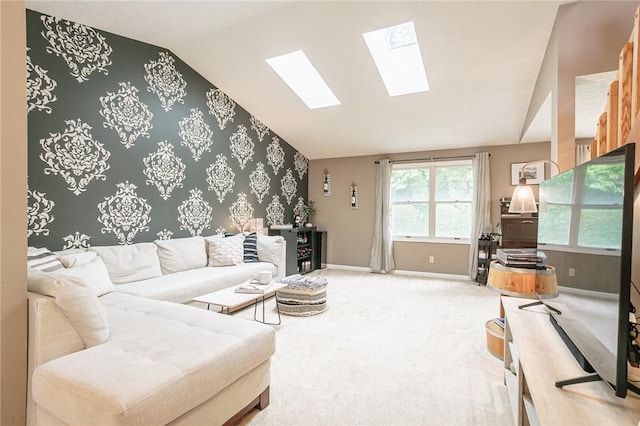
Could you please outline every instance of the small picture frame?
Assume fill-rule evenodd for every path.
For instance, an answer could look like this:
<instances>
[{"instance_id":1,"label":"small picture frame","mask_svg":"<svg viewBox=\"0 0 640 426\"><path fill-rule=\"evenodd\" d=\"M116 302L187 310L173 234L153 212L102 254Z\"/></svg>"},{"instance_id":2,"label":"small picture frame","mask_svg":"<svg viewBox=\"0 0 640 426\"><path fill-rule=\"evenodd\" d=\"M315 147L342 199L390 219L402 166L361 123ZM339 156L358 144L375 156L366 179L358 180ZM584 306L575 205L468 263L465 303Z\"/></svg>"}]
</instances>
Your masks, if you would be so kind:
<instances>
[{"instance_id":1,"label":"small picture frame","mask_svg":"<svg viewBox=\"0 0 640 426\"><path fill-rule=\"evenodd\" d=\"M544 162L539 164L533 164L526 167L524 171L525 176L527 184L539 184L544 181L545 170L544 167ZM511 163L511 185L516 187L519 183L519 175L521 168L527 163Z\"/></svg>"}]
</instances>

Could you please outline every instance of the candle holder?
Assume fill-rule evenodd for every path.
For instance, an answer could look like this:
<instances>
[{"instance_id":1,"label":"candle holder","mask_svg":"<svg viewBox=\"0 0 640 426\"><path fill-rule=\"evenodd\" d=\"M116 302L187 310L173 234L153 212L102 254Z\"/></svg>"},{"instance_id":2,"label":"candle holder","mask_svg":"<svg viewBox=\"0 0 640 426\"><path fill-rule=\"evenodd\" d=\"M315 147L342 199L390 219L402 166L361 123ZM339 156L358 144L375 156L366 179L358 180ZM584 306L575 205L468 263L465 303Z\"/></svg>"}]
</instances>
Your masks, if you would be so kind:
<instances>
[{"instance_id":1,"label":"candle holder","mask_svg":"<svg viewBox=\"0 0 640 426\"><path fill-rule=\"evenodd\" d=\"M331 181L329 172L325 169L324 173L323 182L323 195L326 196L330 196L331 194Z\"/></svg>"},{"instance_id":2,"label":"candle holder","mask_svg":"<svg viewBox=\"0 0 640 426\"><path fill-rule=\"evenodd\" d=\"M351 209L358 209L358 203L359 199L358 192L358 187L355 183L351 185L350 190L350 205Z\"/></svg>"}]
</instances>

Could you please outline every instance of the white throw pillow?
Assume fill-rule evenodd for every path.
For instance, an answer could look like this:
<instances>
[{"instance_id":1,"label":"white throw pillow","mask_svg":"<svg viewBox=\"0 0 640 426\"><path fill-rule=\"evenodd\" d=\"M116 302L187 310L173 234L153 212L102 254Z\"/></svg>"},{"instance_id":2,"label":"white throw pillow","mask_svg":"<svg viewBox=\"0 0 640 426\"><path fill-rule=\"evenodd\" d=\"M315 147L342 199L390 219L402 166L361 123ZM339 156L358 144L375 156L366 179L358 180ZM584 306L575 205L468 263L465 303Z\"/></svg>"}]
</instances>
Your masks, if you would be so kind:
<instances>
[{"instance_id":1,"label":"white throw pillow","mask_svg":"<svg viewBox=\"0 0 640 426\"><path fill-rule=\"evenodd\" d=\"M27 254L27 266L29 267L47 272L51 272L59 269L63 269L64 265L58 260L54 254L46 248L40 248L28 247Z\"/></svg>"},{"instance_id":2,"label":"white throw pillow","mask_svg":"<svg viewBox=\"0 0 640 426\"><path fill-rule=\"evenodd\" d=\"M257 237L257 252L259 261L264 262L269 262L277 266L279 265L280 260L284 243L284 237L280 236L270 236L258 234Z\"/></svg>"},{"instance_id":3,"label":"white throw pillow","mask_svg":"<svg viewBox=\"0 0 640 426\"><path fill-rule=\"evenodd\" d=\"M243 263L244 253L243 243L244 241L244 235L238 234L233 236L222 238L209 238L207 239L209 251L209 266L229 266Z\"/></svg>"},{"instance_id":4,"label":"white throw pillow","mask_svg":"<svg viewBox=\"0 0 640 426\"><path fill-rule=\"evenodd\" d=\"M51 273L50 275L56 279L66 279L70 277L74 277L80 279L85 282L87 287L91 288L97 296L103 295L115 290L114 286L110 279L107 269L101 258L97 257L95 259L82 265L66 269L61 269Z\"/></svg>"},{"instance_id":5,"label":"white throw pillow","mask_svg":"<svg viewBox=\"0 0 640 426\"><path fill-rule=\"evenodd\" d=\"M89 250L97 252L104 262L107 268L111 281L115 284L119 284L142 280L157 277L162 275L159 260L157 254L157 246L153 243L137 243L137 244L118 246L92 246Z\"/></svg>"},{"instance_id":6,"label":"white throw pillow","mask_svg":"<svg viewBox=\"0 0 640 426\"><path fill-rule=\"evenodd\" d=\"M33 292L47 296L55 297L57 289L55 279L48 273L33 268L27 267L27 285L28 291Z\"/></svg>"},{"instance_id":7,"label":"white throw pillow","mask_svg":"<svg viewBox=\"0 0 640 426\"><path fill-rule=\"evenodd\" d=\"M109 327L106 313L95 292L89 287L84 279L75 276L57 277L51 274L28 268L27 273L28 290L53 297L57 305L81 337L87 348L105 342L109 336Z\"/></svg>"},{"instance_id":8,"label":"white throw pillow","mask_svg":"<svg viewBox=\"0 0 640 426\"><path fill-rule=\"evenodd\" d=\"M195 269L207 266L207 256L206 243L204 237L198 236L195 237L181 238L166 240L157 240L153 242L158 246L157 255L159 259L161 271L163 275L186 270Z\"/></svg>"},{"instance_id":9,"label":"white throw pillow","mask_svg":"<svg viewBox=\"0 0 640 426\"><path fill-rule=\"evenodd\" d=\"M89 288L85 286L68 284L61 287L55 299L55 303L59 307L83 340L87 348L103 343L109 338L109 329L107 316L104 308L95 293Z\"/></svg>"},{"instance_id":10,"label":"white throw pillow","mask_svg":"<svg viewBox=\"0 0 640 426\"><path fill-rule=\"evenodd\" d=\"M97 253L92 251L85 251L81 252L73 253L61 255L56 256L59 261L63 264L65 268L70 268L83 265L91 261L97 257Z\"/></svg>"}]
</instances>

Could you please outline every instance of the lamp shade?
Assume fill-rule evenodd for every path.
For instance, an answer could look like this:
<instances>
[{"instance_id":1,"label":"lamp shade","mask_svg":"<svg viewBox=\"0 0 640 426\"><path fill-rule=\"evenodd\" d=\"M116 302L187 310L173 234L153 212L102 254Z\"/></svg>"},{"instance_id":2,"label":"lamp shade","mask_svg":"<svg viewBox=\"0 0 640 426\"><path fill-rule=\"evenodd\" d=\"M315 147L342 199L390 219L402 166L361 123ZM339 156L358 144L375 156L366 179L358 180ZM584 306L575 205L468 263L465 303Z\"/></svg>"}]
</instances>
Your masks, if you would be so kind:
<instances>
[{"instance_id":1,"label":"lamp shade","mask_svg":"<svg viewBox=\"0 0 640 426\"><path fill-rule=\"evenodd\" d=\"M530 186L521 183L514 190L511 200L509 208L509 213L535 213L538 211L537 208L535 198L532 190Z\"/></svg>"}]
</instances>

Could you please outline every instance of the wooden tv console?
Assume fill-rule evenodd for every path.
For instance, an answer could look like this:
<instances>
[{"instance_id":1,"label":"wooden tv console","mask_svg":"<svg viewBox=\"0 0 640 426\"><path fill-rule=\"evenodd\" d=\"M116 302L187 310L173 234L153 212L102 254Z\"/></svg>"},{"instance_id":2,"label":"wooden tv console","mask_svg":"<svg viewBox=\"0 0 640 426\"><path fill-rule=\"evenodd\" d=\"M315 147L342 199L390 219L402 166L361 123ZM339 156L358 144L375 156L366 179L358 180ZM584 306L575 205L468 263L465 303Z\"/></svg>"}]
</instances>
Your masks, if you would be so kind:
<instances>
[{"instance_id":1,"label":"wooden tv console","mask_svg":"<svg viewBox=\"0 0 640 426\"><path fill-rule=\"evenodd\" d=\"M640 396L628 391L627 397L623 399L616 396L606 383L600 381L567 386L561 389L555 386L556 381L587 375L579 366L550 322L546 307L540 305L520 310L518 307L531 302L531 300L502 296L502 303L505 313L505 338L504 377L516 425L640 425ZM562 307L563 312L569 311L567 307Z\"/></svg>"}]
</instances>

